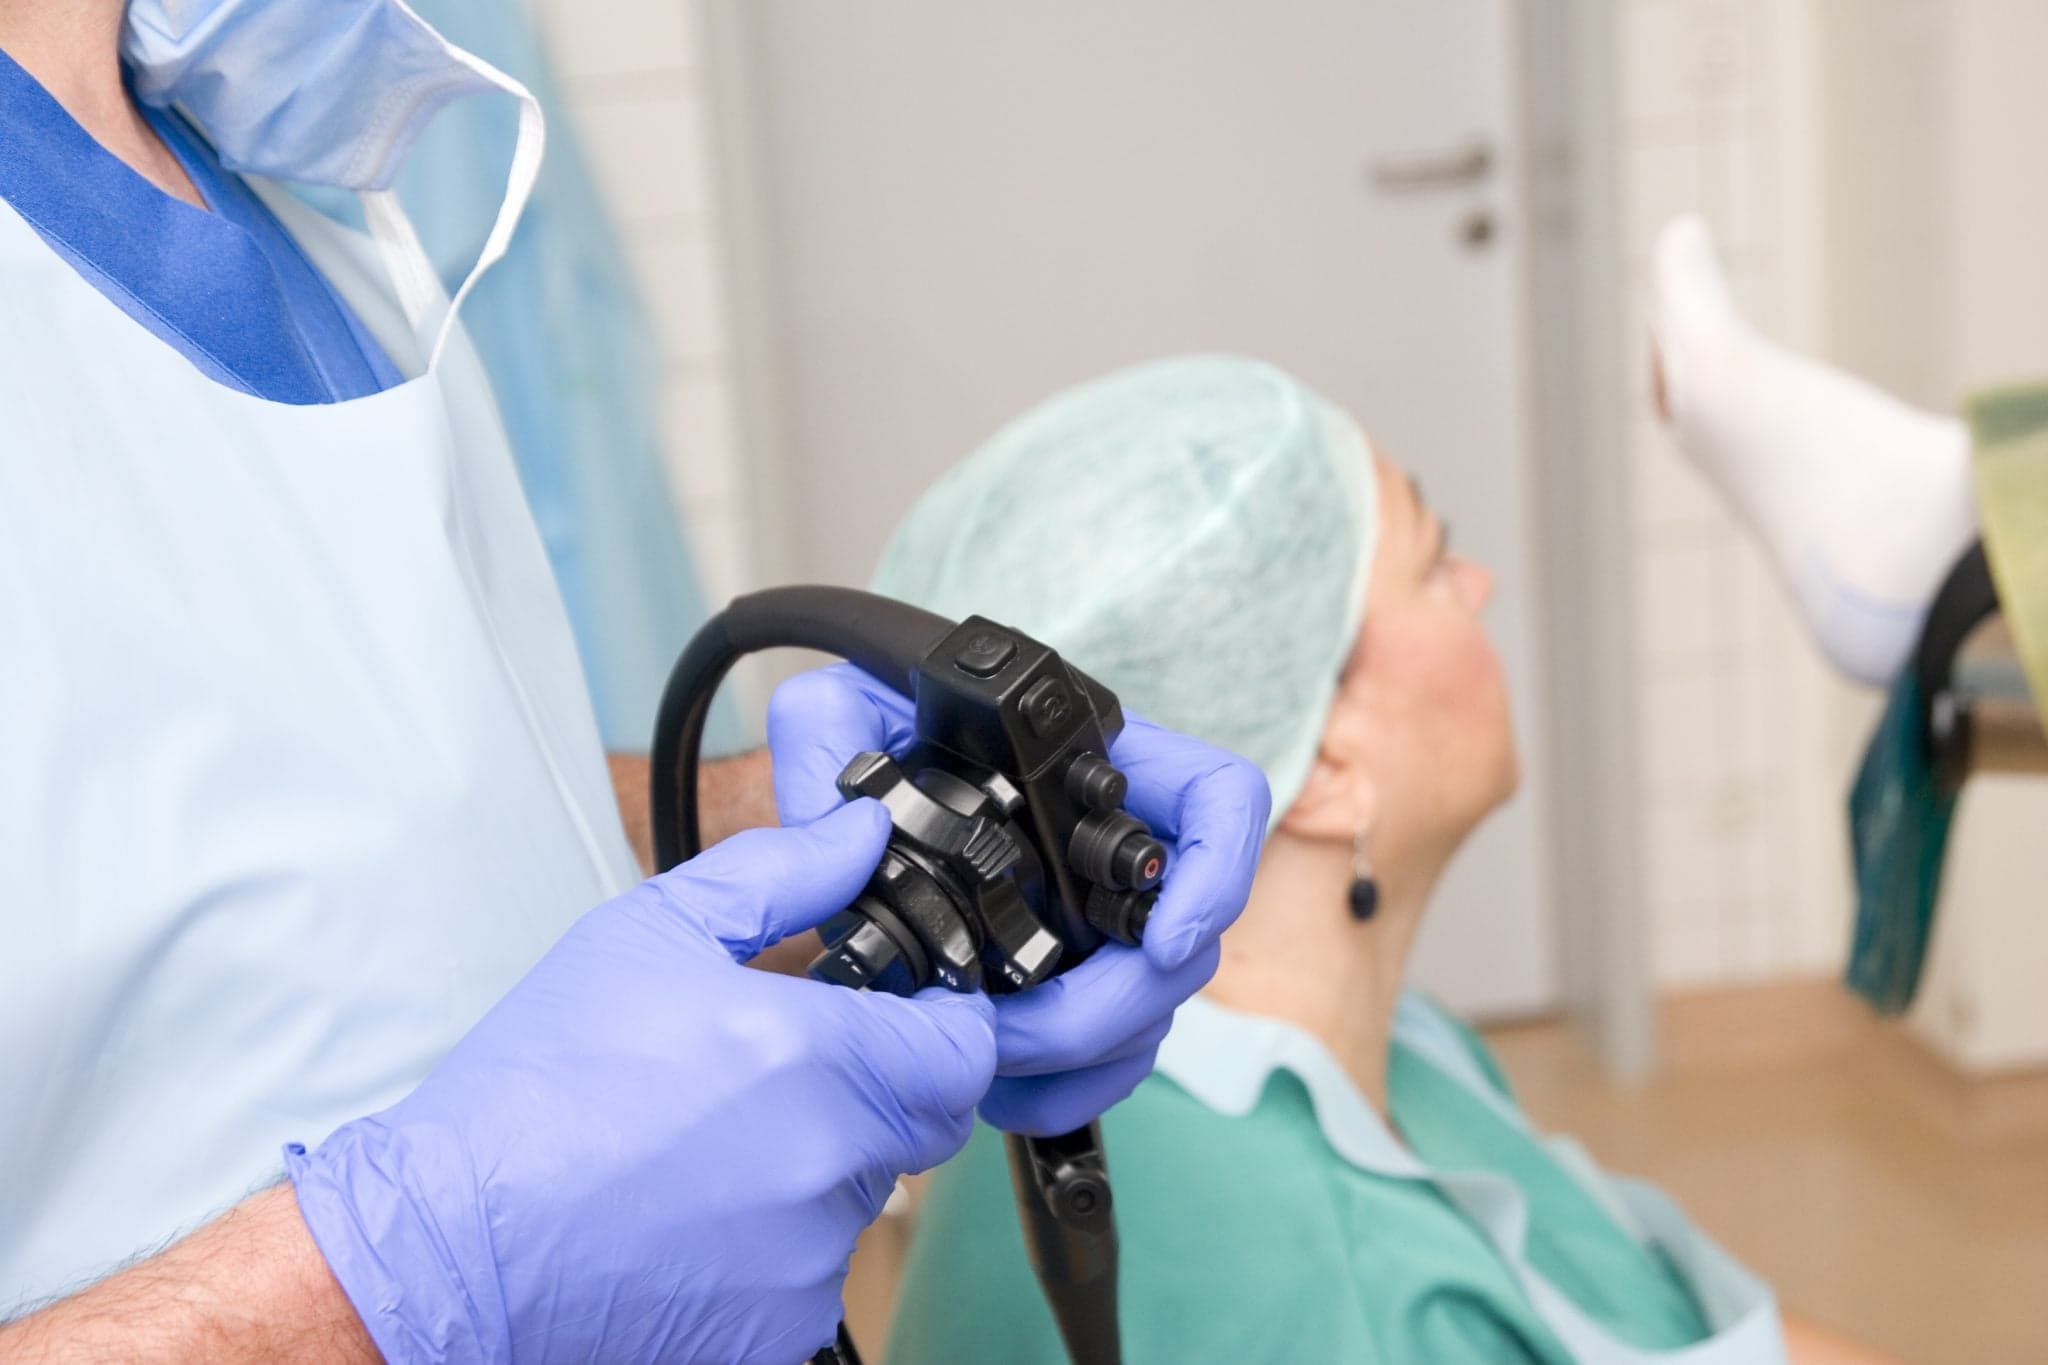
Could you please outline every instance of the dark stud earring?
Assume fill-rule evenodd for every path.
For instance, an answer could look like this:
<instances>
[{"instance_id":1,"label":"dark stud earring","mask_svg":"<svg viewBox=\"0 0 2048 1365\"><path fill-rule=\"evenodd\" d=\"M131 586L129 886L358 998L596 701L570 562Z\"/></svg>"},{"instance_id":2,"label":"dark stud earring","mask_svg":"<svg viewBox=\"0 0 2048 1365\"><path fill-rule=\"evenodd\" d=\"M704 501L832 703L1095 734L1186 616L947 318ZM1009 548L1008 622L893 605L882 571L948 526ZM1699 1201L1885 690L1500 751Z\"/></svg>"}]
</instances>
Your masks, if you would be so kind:
<instances>
[{"instance_id":1,"label":"dark stud earring","mask_svg":"<svg viewBox=\"0 0 2048 1365\"><path fill-rule=\"evenodd\" d=\"M1369 921L1376 913L1379 902L1379 888L1374 878L1366 845L1365 831L1361 830L1355 835L1352 853L1352 881L1349 891L1349 906L1351 915L1358 921Z\"/></svg>"}]
</instances>

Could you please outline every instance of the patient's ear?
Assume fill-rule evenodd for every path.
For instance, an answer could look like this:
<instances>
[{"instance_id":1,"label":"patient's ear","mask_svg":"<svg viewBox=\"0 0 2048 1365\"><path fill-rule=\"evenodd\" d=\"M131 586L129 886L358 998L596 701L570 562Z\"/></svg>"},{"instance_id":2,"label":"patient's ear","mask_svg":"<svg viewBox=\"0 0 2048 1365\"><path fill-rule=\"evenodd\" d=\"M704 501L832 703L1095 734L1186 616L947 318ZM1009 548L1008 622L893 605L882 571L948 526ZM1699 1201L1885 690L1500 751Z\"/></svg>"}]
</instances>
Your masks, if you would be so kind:
<instances>
[{"instance_id":1,"label":"patient's ear","mask_svg":"<svg viewBox=\"0 0 2048 1365\"><path fill-rule=\"evenodd\" d=\"M1357 762L1343 754L1343 746L1332 744L1327 733L1308 777L1295 800L1282 817L1277 828L1298 838L1350 844L1360 830L1369 827L1374 813L1377 795L1370 779Z\"/></svg>"}]
</instances>

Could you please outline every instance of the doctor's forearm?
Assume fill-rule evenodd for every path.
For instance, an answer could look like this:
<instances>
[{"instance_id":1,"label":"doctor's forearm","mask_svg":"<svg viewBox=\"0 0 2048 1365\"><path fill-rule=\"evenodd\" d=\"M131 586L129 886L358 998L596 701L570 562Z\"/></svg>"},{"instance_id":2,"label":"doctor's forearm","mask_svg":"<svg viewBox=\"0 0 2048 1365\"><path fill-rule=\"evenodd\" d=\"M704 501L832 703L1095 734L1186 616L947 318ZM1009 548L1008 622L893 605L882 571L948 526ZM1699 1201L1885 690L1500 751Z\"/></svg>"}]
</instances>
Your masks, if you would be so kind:
<instances>
[{"instance_id":1,"label":"doctor's forearm","mask_svg":"<svg viewBox=\"0 0 2048 1365\"><path fill-rule=\"evenodd\" d=\"M144 1359L169 1362L247 1362L270 1361L376 1362L382 1359L304 1225L291 1187L281 1185L259 1193L161 1253L124 1270L75 1295L0 1328L0 1359L30 1363Z\"/></svg>"},{"instance_id":2,"label":"doctor's forearm","mask_svg":"<svg viewBox=\"0 0 2048 1365\"><path fill-rule=\"evenodd\" d=\"M773 826L778 823L768 750L762 749L707 763L700 768L698 788L703 841L708 846L744 829ZM643 872L653 872L649 786L651 767L646 756L613 753L606 755L614 789L628 837Z\"/></svg>"},{"instance_id":3,"label":"doctor's forearm","mask_svg":"<svg viewBox=\"0 0 2048 1365\"><path fill-rule=\"evenodd\" d=\"M763 748L703 765L698 785L703 841L707 847L745 829L779 825L769 750Z\"/></svg>"}]
</instances>

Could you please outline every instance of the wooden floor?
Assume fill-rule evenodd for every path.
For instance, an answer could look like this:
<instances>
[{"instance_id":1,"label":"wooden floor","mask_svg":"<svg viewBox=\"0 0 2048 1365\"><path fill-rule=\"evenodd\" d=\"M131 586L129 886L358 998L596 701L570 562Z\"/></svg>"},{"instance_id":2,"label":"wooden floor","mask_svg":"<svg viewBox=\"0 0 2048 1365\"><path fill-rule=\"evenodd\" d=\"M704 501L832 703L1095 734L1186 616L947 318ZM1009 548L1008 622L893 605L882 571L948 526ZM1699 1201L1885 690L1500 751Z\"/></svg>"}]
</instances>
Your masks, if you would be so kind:
<instances>
[{"instance_id":1,"label":"wooden floor","mask_svg":"<svg viewBox=\"0 0 2048 1365\"><path fill-rule=\"evenodd\" d=\"M1675 1001L1666 1011L1668 1066L1656 1080L1631 1088L1604 1081L1574 1031L1556 1022L1488 1030L1530 1112L1545 1129L1573 1132L1610 1168L1649 1177L1670 1191L1709 1232L1775 1285L1784 1306L1911 1362L2048 1365L2048 1076L1959 1082L1891 1028L1874 1022L1829 983L1797 984Z\"/></svg>"},{"instance_id":2,"label":"wooden floor","mask_svg":"<svg viewBox=\"0 0 2048 1365\"><path fill-rule=\"evenodd\" d=\"M1528 1111L1545 1130L1572 1132L1610 1169L1650 1177L1676 1197L1703 1227L1773 1284L1786 1308L1916 1365L2048 1365L2048 1075L1964 1084L1853 1003L1832 982L1806 982L1687 997L1665 1006L1663 1075L1640 1086L1619 1086L1603 1078L1574 1029L1556 1021L1487 1029ZM867 1361L878 1363L897 1276L912 1230L909 1218L884 1217L864 1238L847 1291L848 1318Z\"/></svg>"}]
</instances>

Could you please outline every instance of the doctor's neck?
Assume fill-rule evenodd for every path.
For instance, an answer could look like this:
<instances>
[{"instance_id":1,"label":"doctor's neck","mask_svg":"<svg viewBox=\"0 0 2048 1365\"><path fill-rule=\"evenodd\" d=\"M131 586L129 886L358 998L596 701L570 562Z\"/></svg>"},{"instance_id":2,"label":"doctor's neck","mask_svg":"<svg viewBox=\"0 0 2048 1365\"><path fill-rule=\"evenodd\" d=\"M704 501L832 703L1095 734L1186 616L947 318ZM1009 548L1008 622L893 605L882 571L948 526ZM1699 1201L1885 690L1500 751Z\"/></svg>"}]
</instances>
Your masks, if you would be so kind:
<instances>
[{"instance_id":1,"label":"doctor's neck","mask_svg":"<svg viewBox=\"0 0 2048 1365\"><path fill-rule=\"evenodd\" d=\"M177 159L146 121L123 83L119 50L126 0L30 0L26 3L0 4L0 48L45 89L99 144L166 193L203 209L204 201Z\"/></svg>"},{"instance_id":2,"label":"doctor's neck","mask_svg":"<svg viewBox=\"0 0 2048 1365\"><path fill-rule=\"evenodd\" d=\"M1348 846L1299 836L1282 829L1268 838L1246 911L1223 938L1221 964L1205 995L1224 1007L1291 1022L1325 1045L1375 1109L1387 1114L1387 1072L1393 1018L1416 929L1450 851L1395 858L1375 852L1379 905L1372 917L1361 923L1348 912L1353 863Z\"/></svg>"}]
</instances>

